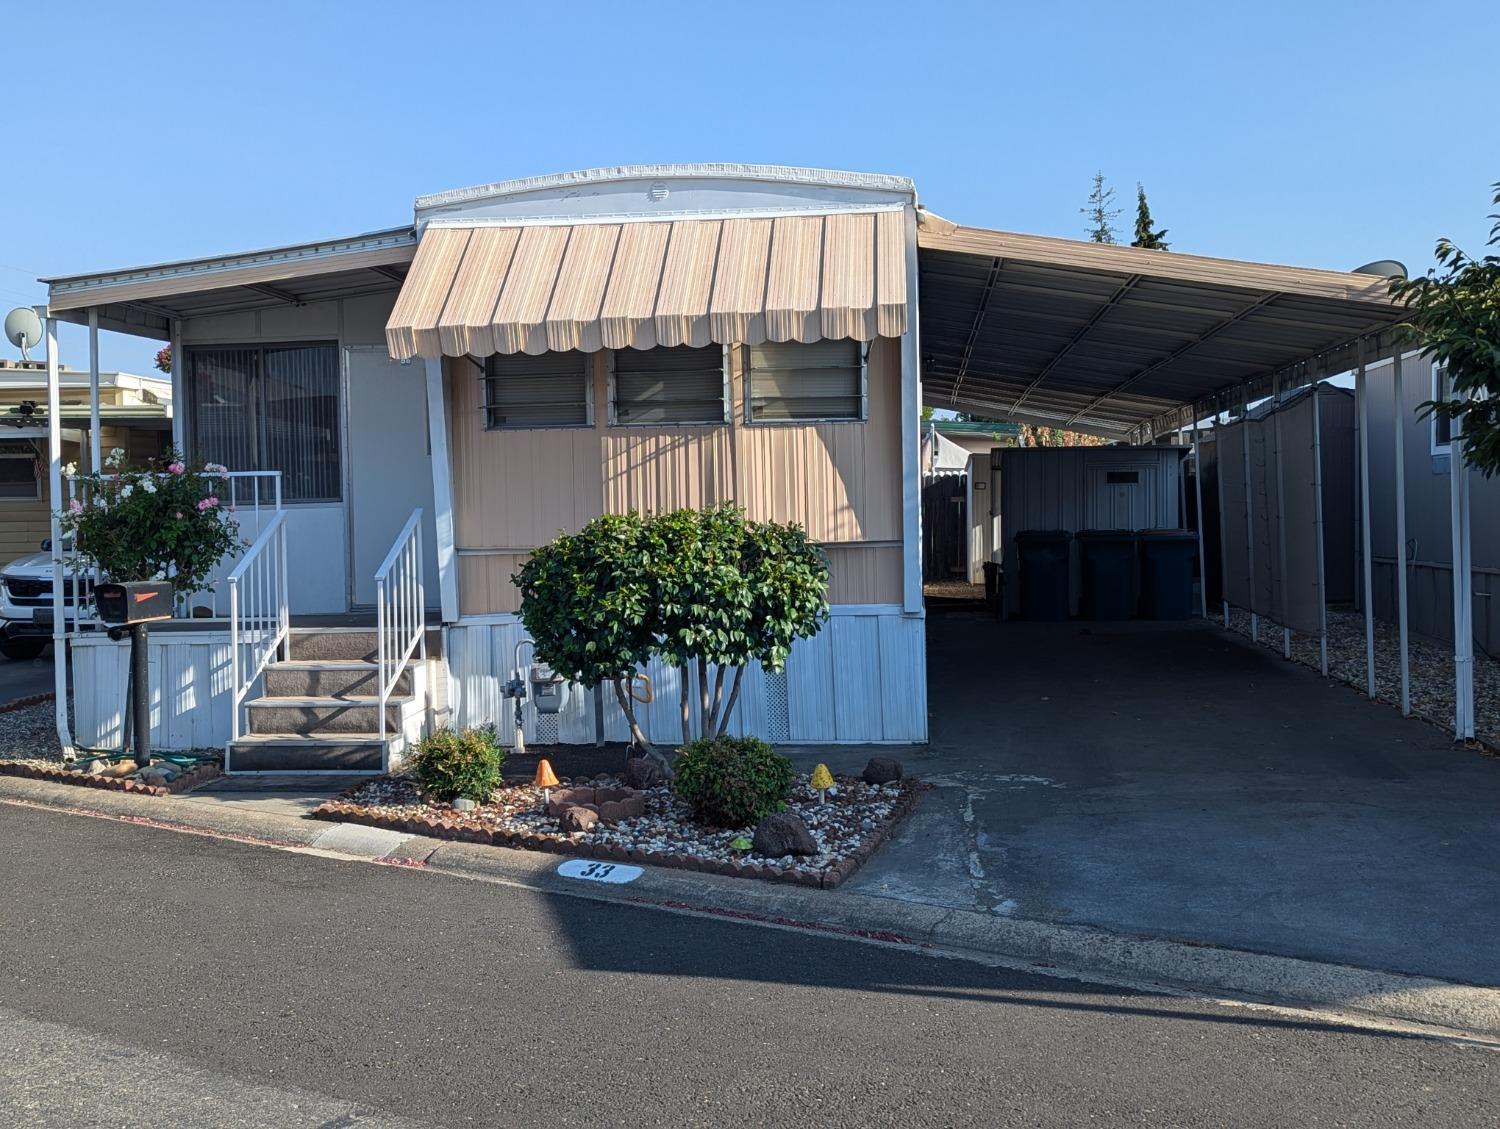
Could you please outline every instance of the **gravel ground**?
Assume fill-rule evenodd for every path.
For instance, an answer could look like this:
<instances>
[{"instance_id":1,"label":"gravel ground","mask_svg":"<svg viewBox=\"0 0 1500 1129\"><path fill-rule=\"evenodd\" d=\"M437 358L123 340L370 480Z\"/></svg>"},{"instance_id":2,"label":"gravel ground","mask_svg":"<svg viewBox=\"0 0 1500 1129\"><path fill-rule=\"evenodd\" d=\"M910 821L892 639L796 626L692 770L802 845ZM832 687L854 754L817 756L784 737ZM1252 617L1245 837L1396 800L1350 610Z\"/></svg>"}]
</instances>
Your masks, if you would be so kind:
<instances>
[{"instance_id":1,"label":"gravel ground","mask_svg":"<svg viewBox=\"0 0 1500 1129\"><path fill-rule=\"evenodd\" d=\"M932 581L924 583L924 595L931 598L957 599L983 601L985 593L984 584L974 584L961 580L945 580L943 581Z\"/></svg>"},{"instance_id":2,"label":"gravel ground","mask_svg":"<svg viewBox=\"0 0 1500 1129\"><path fill-rule=\"evenodd\" d=\"M1412 710L1416 714L1452 732L1454 710L1454 662L1449 646L1412 636L1408 644ZM1329 675L1363 690L1366 684L1365 620L1361 612L1328 609ZM1475 650L1474 683L1476 731L1479 737L1492 747L1500 746L1500 663ZM1377 698L1399 708L1400 696L1400 660L1398 626L1377 619L1374 624ZM1319 668L1318 637L1292 633L1292 660L1315 669ZM1282 648L1281 628L1265 617L1260 618L1259 644L1280 653ZM1250 633L1249 612L1232 608L1229 629L1248 637Z\"/></svg>"},{"instance_id":3,"label":"gravel ground","mask_svg":"<svg viewBox=\"0 0 1500 1129\"><path fill-rule=\"evenodd\" d=\"M424 800L414 782L403 776L373 779L337 802L357 805L390 820L444 819L481 829L541 836L562 843L599 843L722 862L740 860L750 853L731 849L731 840L750 837L754 829L712 829L696 824L666 786L642 790L646 814L608 826L601 822L587 832L563 833L557 818L545 814L542 790L530 784L508 784L494 791L492 801L471 811L457 811L446 803ZM855 777L838 777L824 803L803 774L795 782L786 810L802 817L819 849L819 855L800 858L785 856L782 866L820 875L854 853L866 839L876 836L881 826L894 819L902 784L870 785ZM602 775L591 780L575 779L572 784L624 788L621 778Z\"/></svg>"},{"instance_id":4,"label":"gravel ground","mask_svg":"<svg viewBox=\"0 0 1500 1129\"><path fill-rule=\"evenodd\" d=\"M57 738L55 701L49 699L40 703L0 713L0 760L56 765L62 761L61 748Z\"/></svg>"}]
</instances>

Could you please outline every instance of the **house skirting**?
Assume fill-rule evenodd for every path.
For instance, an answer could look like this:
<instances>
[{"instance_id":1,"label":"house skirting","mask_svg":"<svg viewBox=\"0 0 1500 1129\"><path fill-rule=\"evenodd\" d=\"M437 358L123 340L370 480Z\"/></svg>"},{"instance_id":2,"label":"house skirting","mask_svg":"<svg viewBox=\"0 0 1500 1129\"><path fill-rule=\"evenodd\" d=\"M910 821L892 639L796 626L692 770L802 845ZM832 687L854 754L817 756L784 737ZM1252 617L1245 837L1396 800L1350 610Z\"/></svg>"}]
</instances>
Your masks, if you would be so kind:
<instances>
[{"instance_id":1,"label":"house skirting","mask_svg":"<svg viewBox=\"0 0 1500 1129\"><path fill-rule=\"evenodd\" d=\"M899 605L840 605L818 636L796 642L782 674L769 675L756 664L748 666L730 728L736 734L757 736L774 743L919 743L927 740L925 621L923 615L904 615ZM516 669L516 647L527 635L517 615L497 615L463 620L444 629L443 651L448 669L448 717L453 726L495 725L504 744L514 741L514 703L501 692ZM604 739L620 743L629 739L626 721L611 688L599 694L569 685L561 713L550 717L525 709L523 732L528 743L594 744L602 715ZM637 716L651 741L669 746L681 741L678 671L656 660L647 669L655 699L638 707Z\"/></svg>"}]
</instances>

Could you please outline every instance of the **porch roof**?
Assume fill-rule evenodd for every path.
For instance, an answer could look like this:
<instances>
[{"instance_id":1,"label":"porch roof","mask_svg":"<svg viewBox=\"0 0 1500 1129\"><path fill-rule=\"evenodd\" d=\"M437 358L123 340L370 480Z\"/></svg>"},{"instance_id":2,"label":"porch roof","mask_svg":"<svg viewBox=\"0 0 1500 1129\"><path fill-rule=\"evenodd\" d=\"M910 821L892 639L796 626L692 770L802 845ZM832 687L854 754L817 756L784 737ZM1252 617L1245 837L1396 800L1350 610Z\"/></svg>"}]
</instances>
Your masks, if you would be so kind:
<instances>
[{"instance_id":1,"label":"porch roof","mask_svg":"<svg viewBox=\"0 0 1500 1129\"><path fill-rule=\"evenodd\" d=\"M555 350L724 344L902 336L907 326L906 242L904 212L898 207L826 214L625 222L506 224L431 221L425 228L412 267L386 328L389 353L396 358L532 353Z\"/></svg>"},{"instance_id":2,"label":"porch roof","mask_svg":"<svg viewBox=\"0 0 1500 1129\"><path fill-rule=\"evenodd\" d=\"M404 279L417 245L413 227L407 226L341 238L282 246L229 255L160 263L97 273L42 278L49 288L48 312L64 320L86 322L88 309L97 308L102 328L168 340L173 319L306 304L315 301L395 290Z\"/></svg>"},{"instance_id":3,"label":"porch roof","mask_svg":"<svg viewBox=\"0 0 1500 1129\"><path fill-rule=\"evenodd\" d=\"M1401 315L1382 276L1264 264L963 227L921 211L918 235L920 326L924 399L931 406L1139 441L1191 418L1199 404L1245 384L1258 389L1276 373L1312 360L1331 373L1356 362L1359 340L1388 332Z\"/></svg>"}]
</instances>

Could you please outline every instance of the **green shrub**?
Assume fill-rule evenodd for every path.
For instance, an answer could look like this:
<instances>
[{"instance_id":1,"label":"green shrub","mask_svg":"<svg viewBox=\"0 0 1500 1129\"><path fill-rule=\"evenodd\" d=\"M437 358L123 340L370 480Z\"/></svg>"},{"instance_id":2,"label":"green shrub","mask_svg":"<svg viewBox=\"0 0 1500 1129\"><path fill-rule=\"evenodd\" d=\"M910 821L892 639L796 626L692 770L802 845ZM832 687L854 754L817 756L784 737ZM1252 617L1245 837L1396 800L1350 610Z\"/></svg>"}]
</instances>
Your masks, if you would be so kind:
<instances>
[{"instance_id":1,"label":"green shrub","mask_svg":"<svg viewBox=\"0 0 1500 1129\"><path fill-rule=\"evenodd\" d=\"M472 728L457 732L445 727L419 741L413 763L413 775L424 790L446 800L462 797L481 803L489 801L493 791L500 783L502 767L506 753L498 744L493 728Z\"/></svg>"},{"instance_id":2,"label":"green shrub","mask_svg":"<svg viewBox=\"0 0 1500 1129\"><path fill-rule=\"evenodd\" d=\"M696 740L682 747L674 764L674 794L689 805L696 820L713 827L738 828L751 826L767 815L783 809L795 776L791 762L758 738L723 736Z\"/></svg>"}]
</instances>

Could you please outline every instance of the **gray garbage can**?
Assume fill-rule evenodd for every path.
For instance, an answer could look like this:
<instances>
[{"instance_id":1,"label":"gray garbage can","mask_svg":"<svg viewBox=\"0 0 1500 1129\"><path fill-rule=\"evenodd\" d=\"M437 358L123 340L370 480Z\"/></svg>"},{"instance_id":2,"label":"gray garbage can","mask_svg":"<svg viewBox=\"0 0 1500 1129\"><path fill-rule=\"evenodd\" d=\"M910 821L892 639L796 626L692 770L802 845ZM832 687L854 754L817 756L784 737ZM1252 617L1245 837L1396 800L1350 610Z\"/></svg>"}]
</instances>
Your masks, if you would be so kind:
<instances>
[{"instance_id":1,"label":"gray garbage can","mask_svg":"<svg viewBox=\"0 0 1500 1129\"><path fill-rule=\"evenodd\" d=\"M1079 559L1079 617L1091 620L1127 620L1133 617L1135 610L1135 592L1136 534L1129 530L1082 530L1076 536Z\"/></svg>"},{"instance_id":2,"label":"gray garbage can","mask_svg":"<svg viewBox=\"0 0 1500 1129\"><path fill-rule=\"evenodd\" d=\"M1017 553L1019 565L1019 607L1021 619L1041 621L1060 621L1069 619L1070 569L1070 545L1072 534L1065 530L1023 530L1016 534Z\"/></svg>"}]
</instances>

